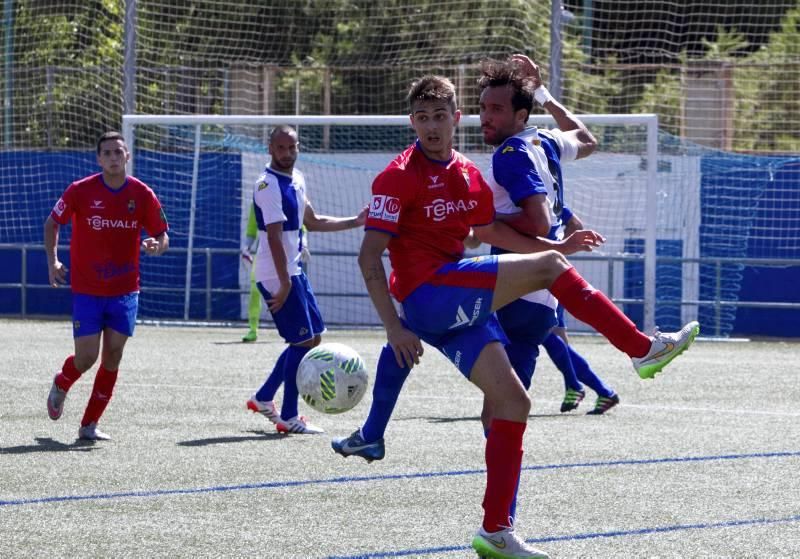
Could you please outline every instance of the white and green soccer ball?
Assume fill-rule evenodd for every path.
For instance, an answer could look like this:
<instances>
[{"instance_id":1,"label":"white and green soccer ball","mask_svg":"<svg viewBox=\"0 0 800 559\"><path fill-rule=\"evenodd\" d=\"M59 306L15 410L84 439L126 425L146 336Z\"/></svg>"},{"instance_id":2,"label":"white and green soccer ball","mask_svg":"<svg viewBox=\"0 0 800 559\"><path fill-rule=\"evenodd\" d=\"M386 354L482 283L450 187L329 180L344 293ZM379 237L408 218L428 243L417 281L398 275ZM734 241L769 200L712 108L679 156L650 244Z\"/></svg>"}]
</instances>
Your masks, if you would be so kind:
<instances>
[{"instance_id":1,"label":"white and green soccer ball","mask_svg":"<svg viewBox=\"0 0 800 559\"><path fill-rule=\"evenodd\" d=\"M356 406L365 394L368 384L368 376L364 361L355 350L344 344L331 342L322 344L313 348L304 356L299 365L297 375L297 388L302 399L315 410L329 414L336 414L345 412Z\"/></svg>"}]
</instances>

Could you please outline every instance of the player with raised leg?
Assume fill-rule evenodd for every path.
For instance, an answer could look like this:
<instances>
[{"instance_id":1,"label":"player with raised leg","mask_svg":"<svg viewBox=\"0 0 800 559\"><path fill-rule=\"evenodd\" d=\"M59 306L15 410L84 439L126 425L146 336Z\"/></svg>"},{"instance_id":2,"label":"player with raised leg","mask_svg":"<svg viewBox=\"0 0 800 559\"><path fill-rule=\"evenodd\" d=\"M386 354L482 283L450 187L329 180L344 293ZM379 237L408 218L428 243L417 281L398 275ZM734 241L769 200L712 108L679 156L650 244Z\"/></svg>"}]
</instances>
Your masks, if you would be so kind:
<instances>
[{"instance_id":1,"label":"player with raised leg","mask_svg":"<svg viewBox=\"0 0 800 559\"><path fill-rule=\"evenodd\" d=\"M499 218L528 234L556 239L582 229L582 223L564 204L565 188L561 164L590 156L596 148L597 142L581 120L548 95L542 85L538 66L525 55L516 55L505 61L485 61L482 66L480 108L481 123L484 141L496 148L485 176L494 193L495 208ZM553 326L563 329L563 309L554 315L558 303L549 291L543 290L527 294L498 311L500 322L512 342L507 348L512 364L526 387L530 385L537 358L539 344L543 345L564 376L566 387L561 413L576 408L585 395L584 382L598 393L598 403L592 413L603 413L618 403L618 397L594 373L583 358L552 332ZM557 128L549 131L526 126L536 98L556 120ZM507 252L494 246L491 253L500 254Z\"/></svg>"},{"instance_id":2,"label":"player with raised leg","mask_svg":"<svg viewBox=\"0 0 800 559\"><path fill-rule=\"evenodd\" d=\"M326 329L313 292L306 276L301 267L303 224L310 231L334 232L362 226L365 222L367 207L354 217L334 217L316 214L307 196L304 176L294 167L300 150L297 133L291 126L282 125L274 128L269 139L270 163L256 183L254 193L255 215L258 226L258 251L255 260L255 276L258 288L266 302L278 332L288 345L279 357L271 373L261 387L246 403L247 408L266 417L283 433L316 434L325 432L298 414L298 393L296 379L298 365L308 351L321 343L321 335ZM282 410L278 410L273 401L276 392L282 383L284 387Z\"/></svg>"},{"instance_id":3,"label":"player with raised leg","mask_svg":"<svg viewBox=\"0 0 800 559\"><path fill-rule=\"evenodd\" d=\"M603 294L590 287L559 252L547 248L558 248L568 253L595 248L602 240L594 231L579 231L561 243L523 236L495 219L491 191L474 164L452 149L453 134L459 119L453 85L445 78L428 75L414 84L409 93L411 121L419 140L395 159L374 181L372 203L358 260L371 298L387 332L387 341L380 356L369 420L375 420L381 436L405 377L423 353L421 339L441 350L484 394L491 422L486 444L487 485L483 503L485 516L472 545L483 556L503 559L548 557L519 539L508 519L522 460L522 441L530 407L529 397L512 369L503 347L507 340L493 312L527 293L548 287L573 314L591 324L634 359L635 368L650 377L687 347L696 333L696 323L667 338L650 338L641 333ZM383 454L383 445L360 430L349 437L332 441L333 450L345 456L354 454L378 460ZM519 253L463 259L463 242L472 227L480 240ZM380 255L388 248L392 268L391 281L388 285ZM402 304L404 319L399 317L389 293Z\"/></svg>"},{"instance_id":4,"label":"player with raised leg","mask_svg":"<svg viewBox=\"0 0 800 559\"><path fill-rule=\"evenodd\" d=\"M158 198L148 186L134 177L127 175L125 167L130 155L122 135L116 132L106 132L97 141L97 163L103 171L72 183L64 192L44 224L44 239L50 286L66 284L67 267L57 257L59 227L72 223L72 237L70 242L71 286L73 297L73 322L74 354L68 357L54 379L47 401L48 416L57 421L62 415L66 396L72 385L101 357L92 392L79 428L79 438L85 440L109 440L110 436L98 429L97 424L111 399L126 341L133 335L138 307L139 279L139 251L152 255L162 255L169 246L167 221ZM140 240L143 227L151 237Z\"/></svg>"}]
</instances>

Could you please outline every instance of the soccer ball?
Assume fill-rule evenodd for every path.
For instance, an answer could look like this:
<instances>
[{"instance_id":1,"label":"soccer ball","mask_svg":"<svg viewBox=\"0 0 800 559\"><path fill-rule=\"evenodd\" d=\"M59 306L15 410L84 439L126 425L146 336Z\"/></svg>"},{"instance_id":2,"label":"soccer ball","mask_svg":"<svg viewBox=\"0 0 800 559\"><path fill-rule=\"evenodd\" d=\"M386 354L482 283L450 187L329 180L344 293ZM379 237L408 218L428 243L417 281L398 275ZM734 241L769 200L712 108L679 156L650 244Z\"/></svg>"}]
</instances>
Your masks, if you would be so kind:
<instances>
[{"instance_id":1,"label":"soccer ball","mask_svg":"<svg viewBox=\"0 0 800 559\"><path fill-rule=\"evenodd\" d=\"M304 356L299 365L297 375L297 386L299 394L306 403L317 411L329 414L336 414L345 412L356 406L365 394L368 384L368 377L364 361L356 351L345 344L337 343L324 343L313 348Z\"/></svg>"}]
</instances>

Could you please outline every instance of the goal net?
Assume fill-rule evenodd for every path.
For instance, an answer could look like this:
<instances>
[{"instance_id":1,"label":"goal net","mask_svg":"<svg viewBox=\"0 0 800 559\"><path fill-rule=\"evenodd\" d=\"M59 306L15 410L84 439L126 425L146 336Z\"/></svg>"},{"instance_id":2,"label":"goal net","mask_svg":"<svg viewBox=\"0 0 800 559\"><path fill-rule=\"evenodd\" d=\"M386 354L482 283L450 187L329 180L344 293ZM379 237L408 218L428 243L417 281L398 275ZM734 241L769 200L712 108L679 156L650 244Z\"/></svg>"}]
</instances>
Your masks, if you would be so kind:
<instances>
[{"instance_id":1,"label":"goal net","mask_svg":"<svg viewBox=\"0 0 800 559\"><path fill-rule=\"evenodd\" d=\"M142 267L146 280L141 302L143 315L160 315L199 319L243 319L249 279L239 254L255 181L268 161L266 141L271 126L288 123L298 127L301 147L297 168L305 175L310 197L318 214L353 215L369 202L371 182L392 158L415 139L406 117L336 117L314 116L279 117L169 116L125 115L124 132L132 149L132 173L156 188L170 220L172 249L167 257L146 260ZM638 323L673 327L698 313L696 308L680 302L697 299L699 281L697 265L682 265L680 259L697 257L699 223L697 182L699 162L683 154L658 158L657 119L652 115L587 115L582 118L600 139L601 149L590 158L564 166L566 202L588 226L599 231L608 239L601 252L575 259L588 280L617 300ZM307 272L328 321L335 324L378 325L356 262L362 231L308 234L312 258ZM488 167L491 149L483 144L477 117L466 116L457 132L457 147L482 168ZM531 122L540 126L552 125L551 119L536 115ZM656 264L656 255L675 257L676 261Z\"/></svg>"},{"instance_id":2,"label":"goal net","mask_svg":"<svg viewBox=\"0 0 800 559\"><path fill-rule=\"evenodd\" d=\"M800 79L800 7L797 0L618 1L420 0L414 2L350 0L255 2L244 0L103 0L5 1L1 30L4 52L0 82L0 207L4 225L0 230L0 314L69 314L69 292L48 289L41 247L41 222L67 184L95 170L94 143L102 131L120 128L123 114L226 115L401 115L406 111L402 97L411 79L427 73L440 73L454 80L464 114L477 114L478 61L523 51L536 59L551 90L576 114L657 114L660 128L655 203L657 213L670 204L671 181L698 187L697 206L686 206L691 236L697 219L698 239L682 239L656 230L656 272L658 297L677 253L695 255L704 261L685 264L679 274L683 304L670 305L675 316L697 311L706 332L800 336L796 315L800 272L800 112L796 85ZM224 164L264 149L262 132L216 125L201 130L200 185L194 195L203 203L202 178L214 175L213 149ZM337 126L307 127L310 148L317 133L322 146L334 146L336 154L390 152L397 147L391 132L378 133L369 148L357 146L353 127L347 129L353 145L325 144L325 133L336 134ZM193 128L182 125L153 135L173 138L174 146L150 149L173 152L175 165L195 148ZM601 129L607 153L633 153L640 149L620 144L617 133ZM636 277L643 262L618 263L610 276ZM637 299L651 281L616 292L617 300ZM631 234L619 254L639 255L641 234ZM585 215L604 203L594 198L573 203ZM753 301L795 306L790 308L747 308ZM652 303L654 320L662 327L663 303ZM190 273L197 274L203 260L195 254ZM178 301L172 311L183 317L185 304ZM593 157L575 168L588 168L601 157ZM323 152L305 151L300 163ZM204 294L191 292L190 306ZM461 149L482 149L475 141Z\"/></svg>"}]
</instances>

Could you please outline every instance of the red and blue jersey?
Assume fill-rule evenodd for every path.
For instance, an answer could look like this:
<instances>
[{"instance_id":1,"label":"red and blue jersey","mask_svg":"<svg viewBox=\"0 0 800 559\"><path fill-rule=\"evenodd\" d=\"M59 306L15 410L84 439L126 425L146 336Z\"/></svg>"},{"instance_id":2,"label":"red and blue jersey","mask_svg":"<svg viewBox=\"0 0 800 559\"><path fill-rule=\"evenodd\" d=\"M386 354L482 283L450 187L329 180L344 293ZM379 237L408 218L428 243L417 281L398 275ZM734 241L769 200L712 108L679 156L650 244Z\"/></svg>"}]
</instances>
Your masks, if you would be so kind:
<instances>
[{"instance_id":1,"label":"red and blue jersey","mask_svg":"<svg viewBox=\"0 0 800 559\"><path fill-rule=\"evenodd\" d=\"M392 271L390 279L390 291L398 301L402 301L416 288L434 275L443 264L458 261L464 253L463 242L472 226L486 225L492 222L495 216L491 190L472 161L455 151L449 161L435 161L426 157L419 146L415 143L397 157L377 176L372 185L372 200L365 228L383 231L392 235L388 247Z\"/></svg>"},{"instance_id":2,"label":"red and blue jersey","mask_svg":"<svg viewBox=\"0 0 800 559\"><path fill-rule=\"evenodd\" d=\"M72 236L70 246L70 264L71 287L73 292L97 296L118 296L139 290L139 269L140 237L142 228L151 236L155 237L167 231L168 225L160 203L155 194L148 186L134 177L128 176L124 185L116 190L109 188L99 173L72 183L65 191L51 212L51 216L60 226L72 222Z\"/></svg>"}]
</instances>

